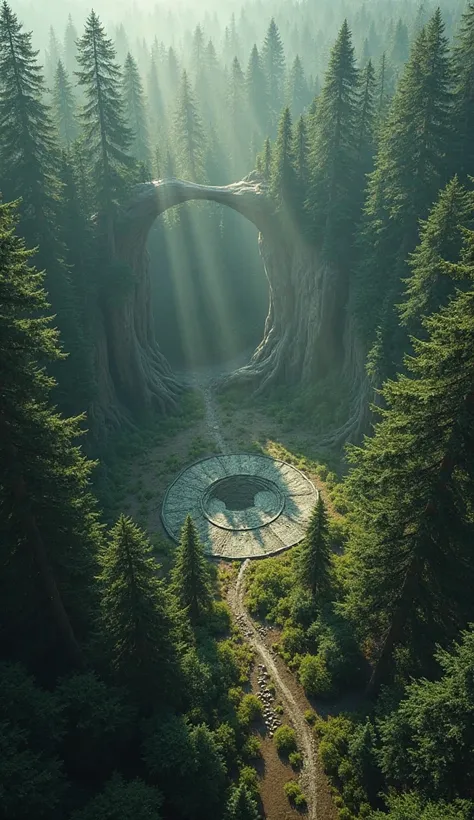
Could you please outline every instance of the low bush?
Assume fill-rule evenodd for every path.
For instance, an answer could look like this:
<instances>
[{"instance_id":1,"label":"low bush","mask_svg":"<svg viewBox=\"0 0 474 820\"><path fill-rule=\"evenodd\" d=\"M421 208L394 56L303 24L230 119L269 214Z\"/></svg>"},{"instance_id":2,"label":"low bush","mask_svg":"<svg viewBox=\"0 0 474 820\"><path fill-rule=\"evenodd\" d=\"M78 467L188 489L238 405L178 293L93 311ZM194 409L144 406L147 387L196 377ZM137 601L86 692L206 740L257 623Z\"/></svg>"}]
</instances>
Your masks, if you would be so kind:
<instances>
[{"instance_id":1,"label":"low bush","mask_svg":"<svg viewBox=\"0 0 474 820\"><path fill-rule=\"evenodd\" d=\"M257 799L259 798L259 784L258 777L257 773L255 769L249 766L244 766L241 771L239 781L241 785L245 786L250 793Z\"/></svg>"},{"instance_id":2,"label":"low bush","mask_svg":"<svg viewBox=\"0 0 474 820\"><path fill-rule=\"evenodd\" d=\"M317 655L306 654L302 659L299 668L299 679L307 694L317 697L327 697L331 695L333 691L333 683L327 667L325 659L321 653Z\"/></svg>"},{"instance_id":3,"label":"low bush","mask_svg":"<svg viewBox=\"0 0 474 820\"><path fill-rule=\"evenodd\" d=\"M274 735L274 741L279 754L288 756L293 752L297 752L297 746L296 735L293 729L287 725L283 725L277 729Z\"/></svg>"},{"instance_id":4,"label":"low bush","mask_svg":"<svg viewBox=\"0 0 474 820\"><path fill-rule=\"evenodd\" d=\"M305 807L307 802L306 798L299 785L296 781L292 780L284 784L284 791L290 803L296 807L301 808Z\"/></svg>"},{"instance_id":5,"label":"low bush","mask_svg":"<svg viewBox=\"0 0 474 820\"><path fill-rule=\"evenodd\" d=\"M303 758L300 752L293 752L289 754L289 763L293 769L298 770L302 767L303 762Z\"/></svg>"},{"instance_id":6,"label":"low bush","mask_svg":"<svg viewBox=\"0 0 474 820\"><path fill-rule=\"evenodd\" d=\"M261 702L254 694L246 694L243 698L238 709L238 719L241 726L246 728L253 722L260 719L263 714L263 707Z\"/></svg>"},{"instance_id":7,"label":"low bush","mask_svg":"<svg viewBox=\"0 0 474 820\"><path fill-rule=\"evenodd\" d=\"M206 622L207 628L211 634L217 637L227 635L229 634L231 626L231 615L229 606L223 601L214 601Z\"/></svg>"},{"instance_id":8,"label":"low bush","mask_svg":"<svg viewBox=\"0 0 474 820\"><path fill-rule=\"evenodd\" d=\"M249 760L254 760L258 759L262 756L261 747L261 742L260 738L255 735L250 735L244 745L243 750L243 757Z\"/></svg>"}]
</instances>

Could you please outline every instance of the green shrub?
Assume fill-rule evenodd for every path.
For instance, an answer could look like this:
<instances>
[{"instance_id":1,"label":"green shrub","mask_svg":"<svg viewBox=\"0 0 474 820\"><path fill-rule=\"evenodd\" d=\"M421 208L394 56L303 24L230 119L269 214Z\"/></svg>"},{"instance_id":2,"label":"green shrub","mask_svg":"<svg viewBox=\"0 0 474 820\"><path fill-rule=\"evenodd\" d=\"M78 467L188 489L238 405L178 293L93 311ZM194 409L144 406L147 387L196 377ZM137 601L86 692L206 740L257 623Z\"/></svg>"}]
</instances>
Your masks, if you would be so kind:
<instances>
[{"instance_id":1,"label":"green shrub","mask_svg":"<svg viewBox=\"0 0 474 820\"><path fill-rule=\"evenodd\" d=\"M263 707L261 702L254 694L246 694L243 698L238 709L238 719L241 726L246 727L250 726L251 723L261 718L263 713Z\"/></svg>"},{"instance_id":2,"label":"green shrub","mask_svg":"<svg viewBox=\"0 0 474 820\"><path fill-rule=\"evenodd\" d=\"M314 726L318 718L317 719L317 714L312 710L309 709L305 711L304 716L306 721L310 726Z\"/></svg>"},{"instance_id":3,"label":"green shrub","mask_svg":"<svg viewBox=\"0 0 474 820\"><path fill-rule=\"evenodd\" d=\"M281 644L283 657L286 659L291 659L295 654L304 652L306 644L305 634L303 629L301 627L291 626L286 626L283 631L281 637Z\"/></svg>"},{"instance_id":4,"label":"green shrub","mask_svg":"<svg viewBox=\"0 0 474 820\"><path fill-rule=\"evenodd\" d=\"M213 601L212 608L207 618L206 625L211 633L216 636L221 636L229 634L231 626L231 613L228 604L223 601Z\"/></svg>"},{"instance_id":5,"label":"green shrub","mask_svg":"<svg viewBox=\"0 0 474 820\"><path fill-rule=\"evenodd\" d=\"M292 780L284 784L284 792L288 799L291 804L298 808L303 808L307 804L306 798L297 782Z\"/></svg>"},{"instance_id":6,"label":"green shrub","mask_svg":"<svg viewBox=\"0 0 474 820\"><path fill-rule=\"evenodd\" d=\"M307 654L302 658L299 669L299 678L302 685L307 693L312 696L327 697L333 692L333 683L324 658L321 654L315 655Z\"/></svg>"},{"instance_id":7,"label":"green shrub","mask_svg":"<svg viewBox=\"0 0 474 820\"><path fill-rule=\"evenodd\" d=\"M260 758L262 754L261 749L261 742L260 738L256 735L250 735L244 745L243 750L243 754L246 759L250 760L254 760Z\"/></svg>"},{"instance_id":8,"label":"green shrub","mask_svg":"<svg viewBox=\"0 0 474 820\"><path fill-rule=\"evenodd\" d=\"M255 798L259 798L259 784L258 777L257 773L255 769L249 766L244 766L241 771L239 781L241 785L245 786L248 790Z\"/></svg>"},{"instance_id":9,"label":"green shrub","mask_svg":"<svg viewBox=\"0 0 474 820\"><path fill-rule=\"evenodd\" d=\"M293 752L289 754L289 763L293 769L298 770L302 767L303 761L303 757L301 753L297 752Z\"/></svg>"},{"instance_id":10,"label":"green shrub","mask_svg":"<svg viewBox=\"0 0 474 820\"><path fill-rule=\"evenodd\" d=\"M279 704L275 706L275 712L280 715L281 715L284 713L284 709L282 705L280 704Z\"/></svg>"},{"instance_id":11,"label":"green shrub","mask_svg":"<svg viewBox=\"0 0 474 820\"><path fill-rule=\"evenodd\" d=\"M283 725L277 729L274 735L274 740L278 753L287 756L293 752L297 752L297 746L296 735L293 729L287 725Z\"/></svg>"},{"instance_id":12,"label":"green shrub","mask_svg":"<svg viewBox=\"0 0 474 820\"><path fill-rule=\"evenodd\" d=\"M288 597L293 587L294 580L291 565L291 559L287 554L261 562L255 563L251 568L247 584L247 592L246 601L250 611L261 618L266 618L271 621L282 624L289 613L289 607Z\"/></svg>"}]
</instances>

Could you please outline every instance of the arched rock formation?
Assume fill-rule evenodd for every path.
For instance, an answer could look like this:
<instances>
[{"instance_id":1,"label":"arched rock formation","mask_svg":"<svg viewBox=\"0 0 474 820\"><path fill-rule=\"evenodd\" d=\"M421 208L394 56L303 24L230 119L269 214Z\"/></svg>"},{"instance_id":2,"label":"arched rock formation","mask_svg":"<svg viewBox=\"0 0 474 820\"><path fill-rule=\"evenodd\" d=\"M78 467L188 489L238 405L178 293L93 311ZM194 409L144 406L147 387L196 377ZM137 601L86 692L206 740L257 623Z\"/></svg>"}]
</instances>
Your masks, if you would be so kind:
<instances>
[{"instance_id":1,"label":"arched rock formation","mask_svg":"<svg viewBox=\"0 0 474 820\"><path fill-rule=\"evenodd\" d=\"M147 409L156 404L163 413L174 407L180 388L156 342L151 312L150 274L146 250L147 235L156 218L172 207L193 200L206 200L230 207L252 222L258 228L260 250L269 284L270 306L263 339L248 365L232 374L231 381L246 381L255 391L262 392L274 384L293 385L310 381L336 367L347 378L354 379L357 371L357 381L360 388L361 361L354 347L354 342L344 305L339 304L338 279L320 259L317 251L296 230L283 223L262 177L255 172L240 182L224 187L199 185L172 178L136 186L129 202L119 215L116 226L116 254L133 272L133 286L123 299L110 301L105 308L105 323L109 364L108 371L116 394L122 402Z\"/></svg>"}]
</instances>

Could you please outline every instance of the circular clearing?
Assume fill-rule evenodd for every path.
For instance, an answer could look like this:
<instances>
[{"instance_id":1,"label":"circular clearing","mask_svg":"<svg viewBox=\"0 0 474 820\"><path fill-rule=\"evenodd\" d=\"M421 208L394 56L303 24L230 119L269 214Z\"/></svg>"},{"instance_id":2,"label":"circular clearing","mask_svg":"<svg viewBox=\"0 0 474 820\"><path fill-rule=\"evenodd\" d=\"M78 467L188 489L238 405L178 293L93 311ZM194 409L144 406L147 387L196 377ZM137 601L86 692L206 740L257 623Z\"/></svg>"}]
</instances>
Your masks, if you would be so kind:
<instances>
[{"instance_id":1,"label":"circular clearing","mask_svg":"<svg viewBox=\"0 0 474 820\"><path fill-rule=\"evenodd\" d=\"M233 531L248 531L268 525L280 515L285 505L285 498L273 481L254 475L241 475L229 476L215 481L206 491L202 500L202 508L205 516L212 524L223 529Z\"/></svg>"},{"instance_id":2,"label":"circular clearing","mask_svg":"<svg viewBox=\"0 0 474 820\"><path fill-rule=\"evenodd\" d=\"M163 503L162 518L165 529L175 541L179 541L180 533L187 516L191 514L207 553L213 556L237 560L262 557L290 548L302 540L318 498L318 492L304 474L285 462L258 454L215 455L202 460L183 470L168 490Z\"/></svg>"}]
</instances>

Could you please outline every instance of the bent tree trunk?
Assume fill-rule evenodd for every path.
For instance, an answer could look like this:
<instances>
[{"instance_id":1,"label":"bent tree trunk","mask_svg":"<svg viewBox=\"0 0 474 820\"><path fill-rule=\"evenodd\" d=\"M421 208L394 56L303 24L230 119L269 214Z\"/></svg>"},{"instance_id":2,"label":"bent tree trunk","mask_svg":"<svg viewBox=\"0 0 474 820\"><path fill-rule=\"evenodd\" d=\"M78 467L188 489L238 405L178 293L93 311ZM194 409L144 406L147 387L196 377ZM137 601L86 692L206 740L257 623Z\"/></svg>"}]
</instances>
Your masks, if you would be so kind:
<instances>
[{"instance_id":1,"label":"bent tree trunk","mask_svg":"<svg viewBox=\"0 0 474 820\"><path fill-rule=\"evenodd\" d=\"M353 414L342 434L345 439L361 426L367 401L367 383L364 370L364 357L357 347L352 327L340 298L341 290L336 272L325 263L319 253L297 232L282 226L264 180L258 174L252 174L243 181L226 187L201 186L175 179L143 184L136 188L127 207L122 212L116 228L116 255L129 275L124 287L113 289L103 307L109 366L108 377L119 400L135 411L156 408L163 413L176 409L180 388L156 342L151 311L150 271L146 251L147 235L155 219L170 208L191 200L208 200L233 208L255 225L259 231L259 243L270 292L270 306L263 339L248 365L236 371L226 381L231 384L244 383L259 395L276 385L301 386L315 384L317 379L333 373L346 380L353 404Z\"/></svg>"}]
</instances>

